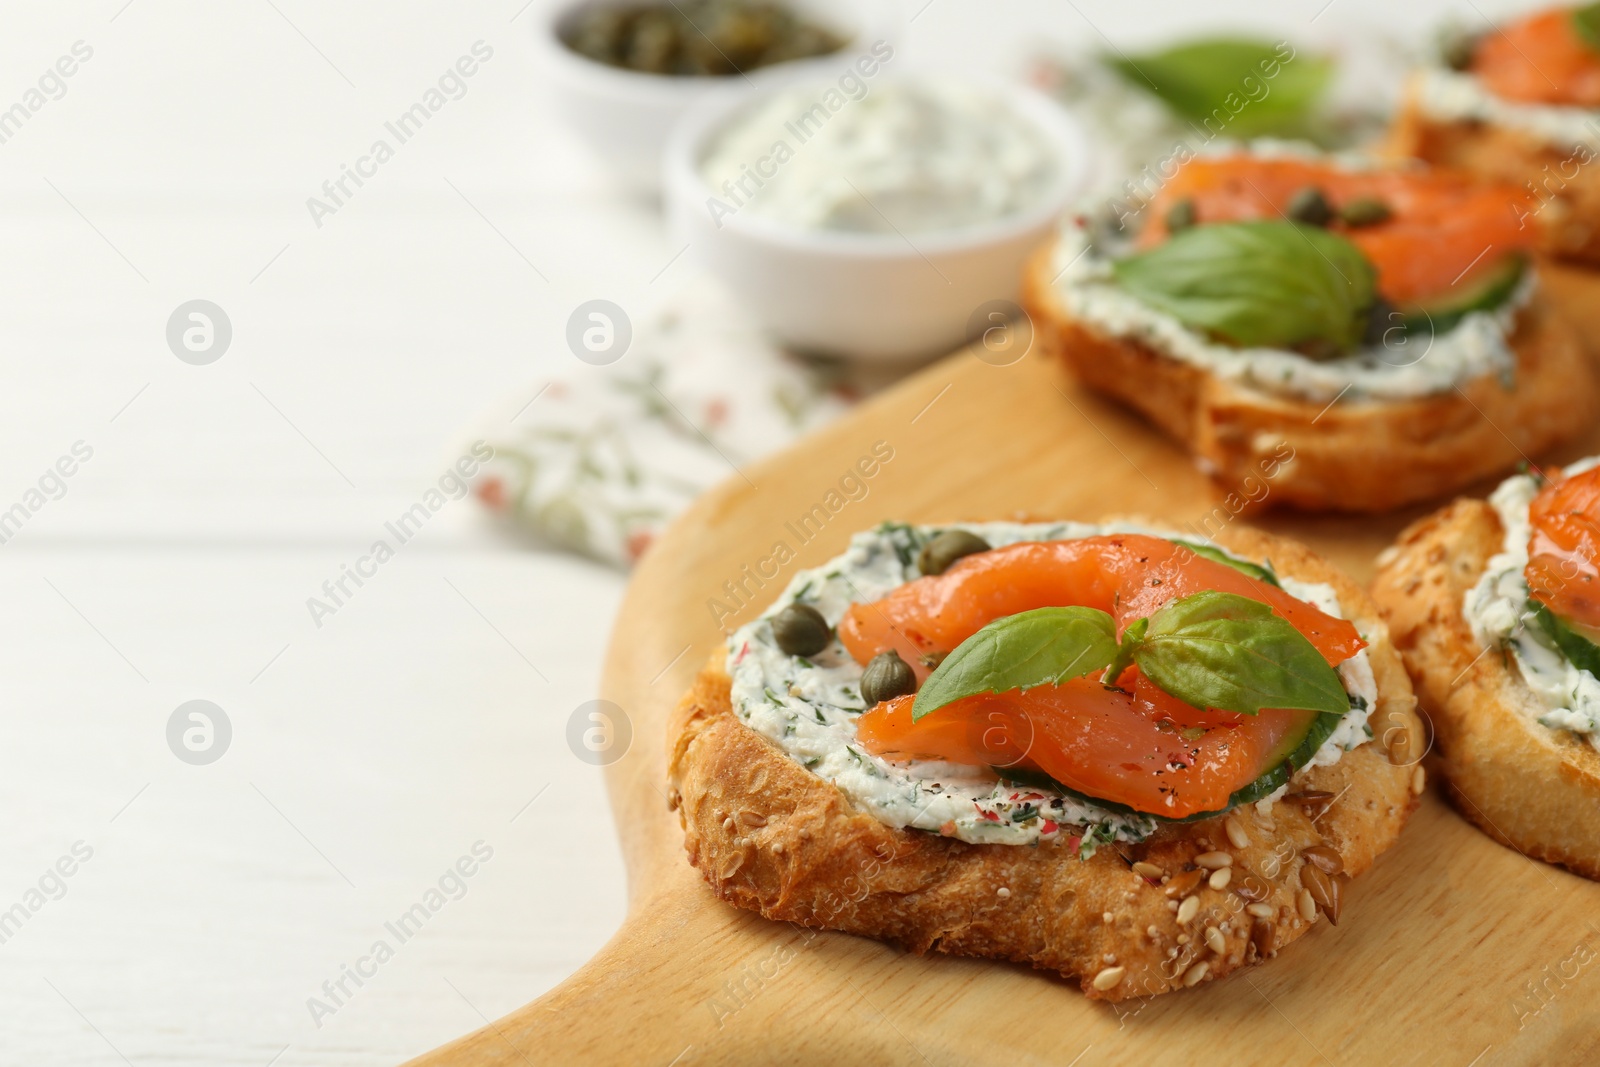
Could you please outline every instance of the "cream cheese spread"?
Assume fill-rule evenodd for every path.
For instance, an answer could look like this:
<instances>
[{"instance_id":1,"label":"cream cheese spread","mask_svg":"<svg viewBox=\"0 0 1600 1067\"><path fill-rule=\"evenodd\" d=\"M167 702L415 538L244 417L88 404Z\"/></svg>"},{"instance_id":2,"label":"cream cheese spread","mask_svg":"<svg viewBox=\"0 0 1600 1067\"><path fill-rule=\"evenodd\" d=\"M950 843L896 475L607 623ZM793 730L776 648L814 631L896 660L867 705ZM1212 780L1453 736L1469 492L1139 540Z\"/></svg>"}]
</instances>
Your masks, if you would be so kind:
<instances>
[{"instance_id":1,"label":"cream cheese spread","mask_svg":"<svg viewBox=\"0 0 1600 1067\"><path fill-rule=\"evenodd\" d=\"M1463 612L1476 638L1485 649L1507 648L1521 676L1538 701L1537 721L1550 728L1573 731L1600 749L1600 680L1574 665L1546 636L1528 610L1529 589L1525 574L1530 533L1529 506L1542 487L1537 479L1524 473L1505 480L1489 497L1505 531L1502 551L1490 559L1484 574L1464 598ZM1592 457L1564 468L1566 474L1576 474L1600 464L1600 457Z\"/></svg>"},{"instance_id":2,"label":"cream cheese spread","mask_svg":"<svg viewBox=\"0 0 1600 1067\"><path fill-rule=\"evenodd\" d=\"M1480 122L1521 132L1547 145L1562 148L1585 146L1600 149L1600 111L1580 107L1510 101L1493 94L1475 75L1438 66L1428 66L1414 72L1411 97L1422 114L1437 122Z\"/></svg>"},{"instance_id":3,"label":"cream cheese spread","mask_svg":"<svg viewBox=\"0 0 1600 1067\"><path fill-rule=\"evenodd\" d=\"M1030 844L1062 834L1080 837L1085 853L1105 841L1140 841L1156 829L1156 819L1114 812L1050 788L1004 782L985 768L931 761L893 762L871 755L856 742L856 718L866 709L859 691L862 669L836 640L815 657L790 656L775 645L769 619L796 600L814 607L835 627L851 603L875 601L920 575L915 562L919 547L945 528L970 530L996 547L1024 541L1070 540L1106 533L1171 534L1134 525L1063 523L1023 524L997 522L928 527L889 523L855 535L845 552L822 566L798 573L777 601L759 618L730 634L727 667L732 682L732 707L740 720L773 742L793 760L843 791L855 805L887 824L941 833L972 843ZM1367 721L1377 699L1376 682L1365 649L1337 668L1353 706L1315 755L1311 765L1327 766L1372 737ZM1285 591L1339 617L1338 597L1330 586L1278 576ZM1362 634L1371 634L1382 623L1354 619Z\"/></svg>"},{"instance_id":4,"label":"cream cheese spread","mask_svg":"<svg viewBox=\"0 0 1600 1067\"><path fill-rule=\"evenodd\" d=\"M700 166L701 176L726 205L799 228L867 233L912 234L954 229L994 221L1038 206L1060 180L1058 153L1041 128L994 92L964 82L908 78L861 86L861 96L849 99L834 87L797 87L780 92L738 117L716 138Z\"/></svg>"}]
</instances>

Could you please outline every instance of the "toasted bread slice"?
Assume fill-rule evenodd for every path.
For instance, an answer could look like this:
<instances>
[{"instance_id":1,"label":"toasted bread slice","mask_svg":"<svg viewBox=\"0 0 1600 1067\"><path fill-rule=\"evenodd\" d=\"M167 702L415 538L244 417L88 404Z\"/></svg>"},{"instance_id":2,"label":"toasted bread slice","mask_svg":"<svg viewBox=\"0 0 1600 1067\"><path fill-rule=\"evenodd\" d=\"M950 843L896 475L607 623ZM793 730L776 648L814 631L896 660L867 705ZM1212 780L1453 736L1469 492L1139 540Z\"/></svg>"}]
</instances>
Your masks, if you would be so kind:
<instances>
[{"instance_id":1,"label":"toasted bread slice","mask_svg":"<svg viewBox=\"0 0 1600 1067\"><path fill-rule=\"evenodd\" d=\"M721 652L713 657L679 706L670 734L670 796L683 824L688 856L720 898L769 918L878 938L913 950L1007 959L1062 973L1096 1000L1142 997L1212 980L1270 957L1327 917L1337 919L1338 905L1318 911L1302 882L1309 847L1336 852L1343 871L1332 879L1335 895L1394 843L1421 790L1422 729L1409 681L1372 604L1351 580L1298 544L1235 526L1217 540L1234 553L1272 562L1281 574L1334 586L1343 611L1367 635L1379 699L1370 722L1377 739L1345 754L1336 765L1305 770L1292 779L1289 796L1200 822L1166 825L1141 843L1104 845L1083 861L1067 833L1035 846L967 843L926 832L892 827L859 809L836 786L805 769L735 717ZM1218 876L1193 862L1201 853L1221 851L1232 857L1228 875ZM1135 862L1152 864L1167 876L1160 883L1130 869Z\"/></svg>"},{"instance_id":2,"label":"toasted bread slice","mask_svg":"<svg viewBox=\"0 0 1600 1067\"><path fill-rule=\"evenodd\" d=\"M1416 400L1318 403L1276 396L1225 380L1131 340L1102 335L1069 315L1052 286L1050 247L1035 255L1024 280L1024 302L1043 353L1062 359L1081 381L1137 410L1192 453L1200 465L1226 489L1265 507L1284 505L1313 510L1379 512L1446 494L1511 467L1523 456L1540 452L1590 427L1600 395L1591 366L1574 330L1538 295L1522 310L1511 342L1518 362L1511 389L1490 374L1471 379L1454 391Z\"/></svg>"},{"instance_id":3,"label":"toasted bread slice","mask_svg":"<svg viewBox=\"0 0 1600 1067\"><path fill-rule=\"evenodd\" d=\"M1537 201L1526 217L1526 224L1537 227L1541 250L1549 255L1590 265L1600 264L1600 173L1591 165L1599 153L1589 148L1553 146L1525 132L1486 122L1434 120L1408 99L1389 134L1387 149L1394 155L1418 159L1534 191Z\"/></svg>"},{"instance_id":4,"label":"toasted bread slice","mask_svg":"<svg viewBox=\"0 0 1600 1067\"><path fill-rule=\"evenodd\" d=\"M1535 720L1545 707L1522 680L1515 665L1497 650L1485 651L1474 636L1463 612L1463 600L1503 544L1503 524L1490 504L1463 499L1412 525L1384 556L1372 592L1415 683L1423 708L1432 722L1439 765L1461 813L1495 839L1530 856L1561 864L1590 878L1600 879L1600 753L1569 732L1549 729Z\"/></svg>"}]
</instances>

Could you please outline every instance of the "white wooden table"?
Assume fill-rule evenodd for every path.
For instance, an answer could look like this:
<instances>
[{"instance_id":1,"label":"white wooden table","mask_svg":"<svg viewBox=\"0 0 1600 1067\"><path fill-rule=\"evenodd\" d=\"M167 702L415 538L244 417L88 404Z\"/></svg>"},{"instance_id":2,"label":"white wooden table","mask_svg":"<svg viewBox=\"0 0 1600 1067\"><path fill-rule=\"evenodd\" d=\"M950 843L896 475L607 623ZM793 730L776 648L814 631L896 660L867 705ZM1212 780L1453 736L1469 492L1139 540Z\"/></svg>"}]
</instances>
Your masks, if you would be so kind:
<instances>
[{"instance_id":1,"label":"white wooden table","mask_svg":"<svg viewBox=\"0 0 1600 1067\"><path fill-rule=\"evenodd\" d=\"M573 756L565 737L571 711L591 696L622 577L594 565L537 550L488 526L471 500L451 501L319 627L306 607L455 461L471 422L504 394L569 366L561 329L575 304L602 295L644 315L688 269L649 206L619 196L545 110L518 0L319 4L298 0L101 0L43 5L7 0L0 47L0 112L81 41L93 53L0 146L0 514L22 501L28 514L0 552L0 1064L383 1064L421 1051L531 999L567 975L608 937L624 913L625 881L597 771ZM1175 2L1130 9L1110 1L975 8L950 0L915 1L918 58L994 68L1041 31L1086 45L1133 44L1206 17ZM479 39L495 51L453 99L319 227L305 205ZM233 325L229 350L208 366L180 362L165 341L167 317L193 298L219 304ZM167 743L168 720L179 705L198 698L223 708L233 731L224 756L204 766L181 761ZM1340 0L1308 31L1317 3L1233 6L1255 23L1307 36L1376 5ZM33 510L27 491L80 440L94 454Z\"/></svg>"}]
</instances>

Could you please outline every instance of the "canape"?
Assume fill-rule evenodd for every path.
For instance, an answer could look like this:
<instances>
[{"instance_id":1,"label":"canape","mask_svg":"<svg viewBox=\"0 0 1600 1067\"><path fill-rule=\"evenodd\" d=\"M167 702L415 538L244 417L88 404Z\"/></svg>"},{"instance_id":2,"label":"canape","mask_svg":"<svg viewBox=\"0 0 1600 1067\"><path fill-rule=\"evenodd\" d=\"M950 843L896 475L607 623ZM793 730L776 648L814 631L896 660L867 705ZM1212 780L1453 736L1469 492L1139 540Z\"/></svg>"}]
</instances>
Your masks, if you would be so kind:
<instances>
[{"instance_id":1,"label":"canape","mask_svg":"<svg viewBox=\"0 0 1600 1067\"><path fill-rule=\"evenodd\" d=\"M1384 556L1372 591L1416 684L1435 734L1435 748L1451 794L1464 815L1495 839L1530 856L1558 863L1593 879L1600 876L1600 657L1600 461L1590 459L1564 468L1522 473L1505 480L1487 501L1461 500L1410 527Z\"/></svg>"},{"instance_id":2,"label":"canape","mask_svg":"<svg viewBox=\"0 0 1600 1067\"><path fill-rule=\"evenodd\" d=\"M1272 957L1324 921L1337 923L1349 882L1394 843L1421 790L1422 735L1409 682L1374 608L1354 583L1301 545L1232 525L1212 545L1136 525L1064 523L888 524L856 535L844 555L799 575L761 617L733 632L681 703L671 735L669 800L680 814L689 856L718 897L771 918L874 937L915 950L1018 960L1075 979L1092 999L1118 1000L1195 986Z\"/></svg>"},{"instance_id":3,"label":"canape","mask_svg":"<svg viewBox=\"0 0 1600 1067\"><path fill-rule=\"evenodd\" d=\"M1055 243L1035 257L1025 284L1026 306L1040 338L1083 382L1133 407L1186 447L1223 486L1257 504L1358 512L1380 511L1451 492L1570 437L1593 422L1597 393L1593 372L1572 329L1540 294L1531 230L1520 229L1512 207L1526 198L1516 189L1426 169L1384 167L1267 147L1188 159L1134 212L1125 204L1063 220Z\"/></svg>"},{"instance_id":4,"label":"canape","mask_svg":"<svg viewBox=\"0 0 1600 1067\"><path fill-rule=\"evenodd\" d=\"M1590 264L1600 263L1600 176L1593 164L1600 153L1600 6L1547 8L1477 32L1447 31L1436 57L1413 73L1392 137L1396 152L1515 185L1528 193L1528 202L1517 209L1518 223L1536 236L1544 252Z\"/></svg>"}]
</instances>

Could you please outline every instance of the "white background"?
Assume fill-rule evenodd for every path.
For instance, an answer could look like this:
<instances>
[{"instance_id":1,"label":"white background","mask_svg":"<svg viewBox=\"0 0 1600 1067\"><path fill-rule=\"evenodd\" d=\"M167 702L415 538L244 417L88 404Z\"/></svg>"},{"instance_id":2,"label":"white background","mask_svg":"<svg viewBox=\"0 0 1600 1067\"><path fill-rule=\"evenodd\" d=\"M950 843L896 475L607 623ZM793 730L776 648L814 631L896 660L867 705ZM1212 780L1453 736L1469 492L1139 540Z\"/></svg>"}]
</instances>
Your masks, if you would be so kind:
<instances>
[{"instance_id":1,"label":"white background","mask_svg":"<svg viewBox=\"0 0 1600 1067\"><path fill-rule=\"evenodd\" d=\"M94 55L0 152L0 511L81 439L94 456L0 553L0 909L14 904L78 840L94 855L0 951L0 1063L386 1064L419 1052L525 1003L567 976L614 931L625 910L624 874L599 778L565 744L567 716L593 693L623 577L495 531L470 500L452 503L319 630L304 603L408 509L456 456L474 419L507 395L571 367L562 329L575 304L602 295L643 317L694 269L674 255L651 205L621 195L548 111L529 43L545 0L311 2L301 0L106 0L0 6L0 109L8 107L80 39ZM1200 25L1233 25L1313 43L1325 35L1424 34L1442 4L1380 5L1369 0L1259 4L910 0L912 61L1014 72L1028 47L1052 39L1082 48L1133 47ZM334 216L315 226L305 204L480 39L495 53L452 101ZM306 1005L479 840L495 850L467 887L319 1028ZM230 750L212 766L186 766L166 747L166 723L177 704L197 697L219 703L234 725ZM209 367L183 364L165 346L165 322L178 303L214 300L233 321L232 348Z\"/></svg>"}]
</instances>

